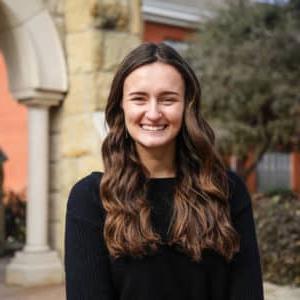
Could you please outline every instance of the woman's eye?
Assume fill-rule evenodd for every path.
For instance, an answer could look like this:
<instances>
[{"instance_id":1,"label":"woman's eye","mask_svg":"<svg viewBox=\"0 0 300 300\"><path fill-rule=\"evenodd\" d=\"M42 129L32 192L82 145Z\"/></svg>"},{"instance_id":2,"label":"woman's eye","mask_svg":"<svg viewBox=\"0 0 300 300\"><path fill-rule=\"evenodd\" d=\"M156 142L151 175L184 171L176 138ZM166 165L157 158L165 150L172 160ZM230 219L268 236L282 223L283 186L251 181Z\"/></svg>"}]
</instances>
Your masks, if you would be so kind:
<instances>
[{"instance_id":1,"label":"woman's eye","mask_svg":"<svg viewBox=\"0 0 300 300\"><path fill-rule=\"evenodd\" d=\"M146 101L144 98L132 98L131 101L138 103L142 103Z\"/></svg>"},{"instance_id":2,"label":"woman's eye","mask_svg":"<svg viewBox=\"0 0 300 300\"><path fill-rule=\"evenodd\" d=\"M161 102L164 104L169 105L173 103L174 101L175 103L175 99L171 98L164 98L166 99L162 99Z\"/></svg>"}]
</instances>

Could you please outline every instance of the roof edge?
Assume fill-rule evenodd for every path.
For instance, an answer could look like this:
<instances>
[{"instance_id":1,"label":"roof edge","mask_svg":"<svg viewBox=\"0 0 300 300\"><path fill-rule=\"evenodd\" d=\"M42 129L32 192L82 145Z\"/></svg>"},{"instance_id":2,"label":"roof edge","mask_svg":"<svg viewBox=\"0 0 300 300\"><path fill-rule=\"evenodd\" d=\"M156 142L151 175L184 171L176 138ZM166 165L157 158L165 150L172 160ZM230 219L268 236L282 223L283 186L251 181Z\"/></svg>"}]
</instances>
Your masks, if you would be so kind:
<instances>
[{"instance_id":1,"label":"roof edge","mask_svg":"<svg viewBox=\"0 0 300 300\"><path fill-rule=\"evenodd\" d=\"M168 4L157 2L150 3L144 3L142 6L142 12L144 20L153 22L160 23L187 28L197 28L198 24L204 21L207 17L211 17L212 13L207 10L199 11L198 13L192 12L192 9L187 10L186 6L174 4Z\"/></svg>"}]
</instances>

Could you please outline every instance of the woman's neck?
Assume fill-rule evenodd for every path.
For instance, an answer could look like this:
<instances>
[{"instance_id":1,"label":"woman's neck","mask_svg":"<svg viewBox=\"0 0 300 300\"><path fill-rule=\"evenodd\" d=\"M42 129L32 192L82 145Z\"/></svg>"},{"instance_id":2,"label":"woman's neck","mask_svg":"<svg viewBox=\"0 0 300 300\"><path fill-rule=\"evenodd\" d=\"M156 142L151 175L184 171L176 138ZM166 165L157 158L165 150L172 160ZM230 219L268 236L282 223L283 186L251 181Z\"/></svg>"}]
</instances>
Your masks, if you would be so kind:
<instances>
[{"instance_id":1,"label":"woman's neck","mask_svg":"<svg viewBox=\"0 0 300 300\"><path fill-rule=\"evenodd\" d=\"M140 145L136 145L137 152L142 163L148 171L150 175L150 178L159 178L174 177L176 176L175 155L175 147L171 145L169 146L158 148L146 148Z\"/></svg>"}]
</instances>

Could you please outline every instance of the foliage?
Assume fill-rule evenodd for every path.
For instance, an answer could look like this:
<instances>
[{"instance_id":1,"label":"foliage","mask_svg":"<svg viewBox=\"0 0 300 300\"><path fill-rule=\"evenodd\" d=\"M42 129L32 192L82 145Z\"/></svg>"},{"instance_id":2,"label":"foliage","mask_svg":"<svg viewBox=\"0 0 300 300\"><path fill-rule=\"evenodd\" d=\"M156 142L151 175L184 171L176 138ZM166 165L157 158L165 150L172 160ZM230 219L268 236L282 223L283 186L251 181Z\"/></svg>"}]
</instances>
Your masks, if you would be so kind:
<instances>
[{"instance_id":1,"label":"foliage","mask_svg":"<svg viewBox=\"0 0 300 300\"><path fill-rule=\"evenodd\" d=\"M26 229L26 203L24 199L25 196L21 194L17 194L11 191L9 191L4 194L5 200L4 198L5 208L5 229L6 249L8 252L20 249L24 245L25 241Z\"/></svg>"},{"instance_id":2,"label":"foliage","mask_svg":"<svg viewBox=\"0 0 300 300\"><path fill-rule=\"evenodd\" d=\"M287 188L275 188L277 189L272 189L264 193L268 197L278 196L283 197L290 197L294 196L294 192L291 190Z\"/></svg>"},{"instance_id":3,"label":"foliage","mask_svg":"<svg viewBox=\"0 0 300 300\"><path fill-rule=\"evenodd\" d=\"M244 0L230 1L226 7L218 11L215 17L208 19L191 39L191 46L187 52L186 57L196 71L203 88L203 97L202 108L203 114L216 130L219 150L226 155L235 154L241 161L246 159L249 149L253 149L254 163L242 175L250 173L264 153L275 148L279 145L287 147L296 141L296 122L300 112L300 86L299 82L300 74L300 0L290 1L289 5L269 5L258 3L254 4Z\"/></svg>"},{"instance_id":4,"label":"foliage","mask_svg":"<svg viewBox=\"0 0 300 300\"><path fill-rule=\"evenodd\" d=\"M271 282L284 285L289 284L300 286L300 203L299 196L289 193L289 195L278 194L271 197L261 196L254 203L254 213L258 240L261 256L264 279Z\"/></svg>"}]
</instances>

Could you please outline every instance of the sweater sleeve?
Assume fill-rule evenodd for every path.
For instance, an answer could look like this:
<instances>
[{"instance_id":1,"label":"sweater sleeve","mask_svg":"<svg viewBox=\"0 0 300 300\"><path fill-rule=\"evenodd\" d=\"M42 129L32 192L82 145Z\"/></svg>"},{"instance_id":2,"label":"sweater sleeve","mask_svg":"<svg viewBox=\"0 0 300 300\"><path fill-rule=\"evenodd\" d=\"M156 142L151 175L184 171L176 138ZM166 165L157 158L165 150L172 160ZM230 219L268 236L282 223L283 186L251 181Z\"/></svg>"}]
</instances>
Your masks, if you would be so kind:
<instances>
[{"instance_id":1,"label":"sweater sleeve","mask_svg":"<svg viewBox=\"0 0 300 300\"><path fill-rule=\"evenodd\" d=\"M251 200L245 183L235 174L231 172L230 179L232 188L231 207L231 211L233 224L240 236L240 251L235 256L231 262L230 267L230 300L263 300L263 294L262 275L260 261L253 216Z\"/></svg>"},{"instance_id":2,"label":"sweater sleeve","mask_svg":"<svg viewBox=\"0 0 300 300\"><path fill-rule=\"evenodd\" d=\"M67 300L113 300L113 291L108 254L104 241L102 233L103 223L103 214L99 203L97 190L99 185L92 174L77 183L71 190L69 197L67 206L65 236L65 262L66 292Z\"/></svg>"}]
</instances>

